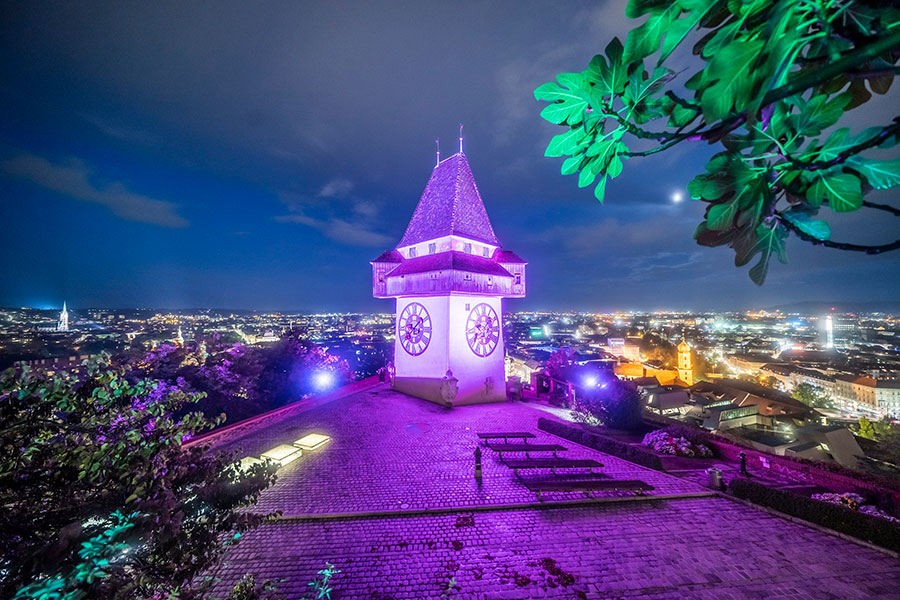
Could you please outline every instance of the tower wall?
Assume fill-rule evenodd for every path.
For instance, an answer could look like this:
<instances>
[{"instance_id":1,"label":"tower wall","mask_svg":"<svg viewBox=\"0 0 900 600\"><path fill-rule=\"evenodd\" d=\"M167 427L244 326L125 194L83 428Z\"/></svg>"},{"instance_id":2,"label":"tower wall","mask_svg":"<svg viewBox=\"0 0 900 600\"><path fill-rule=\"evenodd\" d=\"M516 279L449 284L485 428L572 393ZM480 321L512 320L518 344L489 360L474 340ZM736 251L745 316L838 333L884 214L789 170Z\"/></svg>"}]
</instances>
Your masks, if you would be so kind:
<instances>
[{"instance_id":1,"label":"tower wall","mask_svg":"<svg viewBox=\"0 0 900 600\"><path fill-rule=\"evenodd\" d=\"M395 371L394 388L408 394L445 405L458 405L502 401L506 400L504 360L505 350L502 334L502 298L453 294L445 296L403 297L397 299L396 313L398 317L407 305L413 302L421 303L429 313L433 325L431 341L426 349L417 356L411 355L402 347L395 320ZM488 356L482 357L474 353L469 346L466 337L467 321L471 310L480 303L491 305L500 320L501 334L496 346ZM449 369L457 381L455 394L450 399L442 389Z\"/></svg>"}]
</instances>

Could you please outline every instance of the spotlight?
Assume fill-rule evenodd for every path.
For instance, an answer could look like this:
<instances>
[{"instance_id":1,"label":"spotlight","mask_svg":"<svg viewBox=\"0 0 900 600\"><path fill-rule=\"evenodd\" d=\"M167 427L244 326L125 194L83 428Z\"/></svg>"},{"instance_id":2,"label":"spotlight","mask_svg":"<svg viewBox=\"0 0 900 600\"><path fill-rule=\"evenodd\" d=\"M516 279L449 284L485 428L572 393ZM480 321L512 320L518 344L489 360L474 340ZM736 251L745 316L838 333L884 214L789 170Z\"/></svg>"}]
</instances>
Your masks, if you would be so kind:
<instances>
[{"instance_id":1,"label":"spotlight","mask_svg":"<svg viewBox=\"0 0 900 600\"><path fill-rule=\"evenodd\" d=\"M334 374L330 371L319 371L313 375L313 381L314 387L320 390L324 390L333 386L334 382Z\"/></svg>"},{"instance_id":2,"label":"spotlight","mask_svg":"<svg viewBox=\"0 0 900 600\"><path fill-rule=\"evenodd\" d=\"M597 386L599 382L596 376L592 375L587 375L584 381L586 386L589 387L593 387Z\"/></svg>"}]
</instances>

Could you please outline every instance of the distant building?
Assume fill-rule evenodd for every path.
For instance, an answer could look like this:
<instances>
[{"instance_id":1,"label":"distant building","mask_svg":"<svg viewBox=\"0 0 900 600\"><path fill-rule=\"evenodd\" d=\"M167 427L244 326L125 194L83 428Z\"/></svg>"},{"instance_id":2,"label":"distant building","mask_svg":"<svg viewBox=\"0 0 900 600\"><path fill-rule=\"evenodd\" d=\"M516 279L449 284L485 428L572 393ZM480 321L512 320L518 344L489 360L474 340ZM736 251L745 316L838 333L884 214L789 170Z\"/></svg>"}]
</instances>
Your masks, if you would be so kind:
<instances>
[{"instance_id":1,"label":"distant building","mask_svg":"<svg viewBox=\"0 0 900 600\"><path fill-rule=\"evenodd\" d=\"M900 381L894 380L877 379L867 376L845 375L837 375L834 382L834 398L839 402L853 408L871 411L895 417L900 416Z\"/></svg>"},{"instance_id":2,"label":"distant building","mask_svg":"<svg viewBox=\"0 0 900 600\"><path fill-rule=\"evenodd\" d=\"M683 335L681 341L677 347L678 378L689 386L693 385L694 381L693 374L693 367L691 349Z\"/></svg>"},{"instance_id":3,"label":"distant building","mask_svg":"<svg viewBox=\"0 0 900 600\"><path fill-rule=\"evenodd\" d=\"M69 332L69 317L66 304L64 300L64 305L62 310L59 316L59 321L57 329L61 332Z\"/></svg>"}]
</instances>

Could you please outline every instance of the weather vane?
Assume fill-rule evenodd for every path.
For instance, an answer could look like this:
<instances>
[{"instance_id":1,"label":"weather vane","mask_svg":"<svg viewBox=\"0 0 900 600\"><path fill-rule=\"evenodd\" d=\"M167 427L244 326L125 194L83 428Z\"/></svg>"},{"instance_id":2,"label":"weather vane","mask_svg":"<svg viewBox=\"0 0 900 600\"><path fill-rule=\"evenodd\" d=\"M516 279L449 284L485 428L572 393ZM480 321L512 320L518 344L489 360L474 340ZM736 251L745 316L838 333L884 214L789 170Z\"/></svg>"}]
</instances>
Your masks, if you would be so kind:
<instances>
[{"instance_id":1,"label":"weather vane","mask_svg":"<svg viewBox=\"0 0 900 600\"><path fill-rule=\"evenodd\" d=\"M462 153L463 151L463 125L464 124L460 123L459 134L459 152Z\"/></svg>"},{"instance_id":2,"label":"weather vane","mask_svg":"<svg viewBox=\"0 0 900 600\"><path fill-rule=\"evenodd\" d=\"M439 143L439 139L438 137L435 141L436 145L436 167L440 162L440 154Z\"/></svg>"}]
</instances>

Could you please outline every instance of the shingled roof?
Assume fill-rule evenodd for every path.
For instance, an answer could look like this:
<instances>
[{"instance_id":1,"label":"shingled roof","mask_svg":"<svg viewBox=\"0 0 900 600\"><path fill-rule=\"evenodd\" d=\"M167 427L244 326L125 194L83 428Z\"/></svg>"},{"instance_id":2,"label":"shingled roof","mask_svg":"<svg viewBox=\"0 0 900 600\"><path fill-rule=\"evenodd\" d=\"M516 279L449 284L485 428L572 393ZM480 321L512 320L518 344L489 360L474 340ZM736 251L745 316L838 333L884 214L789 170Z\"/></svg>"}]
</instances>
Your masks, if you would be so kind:
<instances>
[{"instance_id":1,"label":"shingled roof","mask_svg":"<svg viewBox=\"0 0 900 600\"><path fill-rule=\"evenodd\" d=\"M503 277L513 277L510 273L497 263L490 259L457 251L449 251L405 260L401 265L389 272L387 278L428 272L453 270Z\"/></svg>"},{"instance_id":2,"label":"shingled roof","mask_svg":"<svg viewBox=\"0 0 900 600\"><path fill-rule=\"evenodd\" d=\"M435 168L422 195L400 244L400 247L419 243L448 235L456 235L495 245L499 245L473 177L471 170L464 154L460 152L440 162Z\"/></svg>"}]
</instances>

